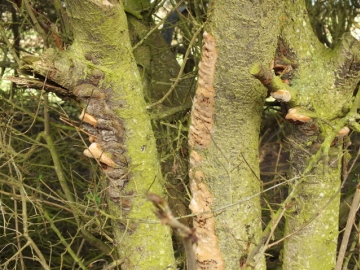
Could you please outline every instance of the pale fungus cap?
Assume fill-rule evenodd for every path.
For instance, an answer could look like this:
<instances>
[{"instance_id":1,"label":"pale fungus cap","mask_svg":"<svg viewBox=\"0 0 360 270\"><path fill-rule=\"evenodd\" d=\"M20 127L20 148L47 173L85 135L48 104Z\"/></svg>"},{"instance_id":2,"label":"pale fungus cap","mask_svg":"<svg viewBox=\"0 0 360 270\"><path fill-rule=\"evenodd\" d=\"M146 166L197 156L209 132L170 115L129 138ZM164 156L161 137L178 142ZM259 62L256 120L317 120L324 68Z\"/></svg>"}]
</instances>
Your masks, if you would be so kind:
<instances>
[{"instance_id":1,"label":"pale fungus cap","mask_svg":"<svg viewBox=\"0 0 360 270\"><path fill-rule=\"evenodd\" d=\"M340 138L347 136L349 134L350 130L346 125L345 127L344 127L341 129L340 130L338 133L337 137L341 137Z\"/></svg>"},{"instance_id":2,"label":"pale fungus cap","mask_svg":"<svg viewBox=\"0 0 360 270\"><path fill-rule=\"evenodd\" d=\"M79 119L86 123L87 123L95 127L97 125L98 121L95 117L85 112L85 109L83 109L79 117Z\"/></svg>"},{"instance_id":3,"label":"pale fungus cap","mask_svg":"<svg viewBox=\"0 0 360 270\"><path fill-rule=\"evenodd\" d=\"M88 147L89 148L84 150L83 154L88 157L97 159L100 162L110 167L114 167L116 166L115 162L104 153L99 144L94 142Z\"/></svg>"},{"instance_id":4,"label":"pale fungus cap","mask_svg":"<svg viewBox=\"0 0 360 270\"><path fill-rule=\"evenodd\" d=\"M95 142L96 136L92 135L89 136L89 140L91 143Z\"/></svg>"},{"instance_id":5,"label":"pale fungus cap","mask_svg":"<svg viewBox=\"0 0 360 270\"><path fill-rule=\"evenodd\" d=\"M274 99L285 102L289 102L291 98L291 95L289 91L285 90L278 90L274 92L271 92L270 94Z\"/></svg>"},{"instance_id":6,"label":"pale fungus cap","mask_svg":"<svg viewBox=\"0 0 360 270\"><path fill-rule=\"evenodd\" d=\"M286 114L285 119L290 120L297 121L301 122L306 123L310 122L312 120L311 117L304 115L299 112L298 108L291 108L290 110L289 108L287 115Z\"/></svg>"}]
</instances>

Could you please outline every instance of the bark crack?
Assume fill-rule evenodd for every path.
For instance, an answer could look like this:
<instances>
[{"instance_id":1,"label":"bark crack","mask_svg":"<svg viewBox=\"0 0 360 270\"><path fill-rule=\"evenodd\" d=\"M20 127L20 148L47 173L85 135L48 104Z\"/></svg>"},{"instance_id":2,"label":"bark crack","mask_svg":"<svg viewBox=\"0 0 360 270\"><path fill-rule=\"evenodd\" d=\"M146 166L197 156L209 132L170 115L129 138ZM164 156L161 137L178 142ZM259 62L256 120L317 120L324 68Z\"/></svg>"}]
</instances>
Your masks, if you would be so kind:
<instances>
[{"instance_id":1,"label":"bark crack","mask_svg":"<svg viewBox=\"0 0 360 270\"><path fill-rule=\"evenodd\" d=\"M197 263L197 269L224 269L224 262L218 246L218 239L215 230L215 219L211 209L214 199L213 195L210 191L205 181L206 174L201 170L201 165L203 161L202 151L209 147L211 142L211 134L213 130L214 100L215 95L214 82L215 66L217 58L217 54L215 38L206 32L203 35L204 39L204 43L202 51L202 58L199 67L199 74L198 85L193 104L191 116L191 123L189 131L189 145L191 150L190 157L190 169L189 173L190 179L190 187L192 194L192 198L189 206L195 216L193 220L193 225L196 230L198 241L194 247Z\"/></svg>"}]
</instances>

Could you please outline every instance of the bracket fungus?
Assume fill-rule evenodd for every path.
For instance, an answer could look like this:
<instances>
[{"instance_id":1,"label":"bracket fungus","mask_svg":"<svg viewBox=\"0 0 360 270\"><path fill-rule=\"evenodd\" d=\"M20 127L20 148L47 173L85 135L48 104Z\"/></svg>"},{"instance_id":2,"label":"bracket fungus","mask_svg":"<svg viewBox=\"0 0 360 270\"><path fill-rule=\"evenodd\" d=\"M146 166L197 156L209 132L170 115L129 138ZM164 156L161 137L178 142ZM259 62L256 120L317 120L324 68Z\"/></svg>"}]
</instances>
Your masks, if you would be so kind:
<instances>
[{"instance_id":1,"label":"bracket fungus","mask_svg":"<svg viewBox=\"0 0 360 270\"><path fill-rule=\"evenodd\" d=\"M97 159L101 163L105 164L110 167L114 168L116 165L114 161L104 153L99 144L94 142L88 147L89 148L84 150L83 154L88 157Z\"/></svg>"},{"instance_id":2,"label":"bracket fungus","mask_svg":"<svg viewBox=\"0 0 360 270\"><path fill-rule=\"evenodd\" d=\"M288 81L283 81L280 77L275 75L273 71L273 67L272 66L269 68L259 63L252 65L249 71L251 75L258 79L268 90L271 96L277 100L283 102L290 102L290 99L293 103L296 97L296 93L295 89L291 88Z\"/></svg>"},{"instance_id":3,"label":"bracket fungus","mask_svg":"<svg viewBox=\"0 0 360 270\"><path fill-rule=\"evenodd\" d=\"M349 127L346 126L341 129L339 131L337 135L338 138L342 138L348 135L350 131Z\"/></svg>"},{"instance_id":4,"label":"bracket fungus","mask_svg":"<svg viewBox=\"0 0 360 270\"><path fill-rule=\"evenodd\" d=\"M96 126L98 122L98 120L93 116L85 112L85 109L83 109L79 117L80 120L93 126L96 127Z\"/></svg>"},{"instance_id":5,"label":"bracket fungus","mask_svg":"<svg viewBox=\"0 0 360 270\"><path fill-rule=\"evenodd\" d=\"M96 138L96 136L92 135L90 135L88 139L90 143L91 141L91 143L95 142Z\"/></svg>"},{"instance_id":6,"label":"bracket fungus","mask_svg":"<svg viewBox=\"0 0 360 270\"><path fill-rule=\"evenodd\" d=\"M287 114L285 117L285 119L296 122L305 123L311 122L312 120L316 115L312 112L305 109L301 107L295 107L289 109Z\"/></svg>"},{"instance_id":7,"label":"bracket fungus","mask_svg":"<svg viewBox=\"0 0 360 270\"><path fill-rule=\"evenodd\" d=\"M289 102L291 99L291 95L289 91L287 90L276 90L278 91L270 92L270 94L274 99L284 102Z\"/></svg>"}]
</instances>

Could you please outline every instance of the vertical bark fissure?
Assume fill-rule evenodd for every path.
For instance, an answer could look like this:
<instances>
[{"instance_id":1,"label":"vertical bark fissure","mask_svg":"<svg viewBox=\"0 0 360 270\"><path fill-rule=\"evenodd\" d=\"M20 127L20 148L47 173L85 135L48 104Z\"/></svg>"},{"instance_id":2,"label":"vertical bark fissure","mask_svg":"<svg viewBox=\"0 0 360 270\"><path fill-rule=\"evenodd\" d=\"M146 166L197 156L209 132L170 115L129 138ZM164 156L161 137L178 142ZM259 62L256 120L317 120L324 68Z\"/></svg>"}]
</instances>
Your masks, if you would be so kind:
<instances>
[{"instance_id":1,"label":"vertical bark fissure","mask_svg":"<svg viewBox=\"0 0 360 270\"><path fill-rule=\"evenodd\" d=\"M204 31L203 40L204 44L202 50L201 60L199 64L199 71L198 86L195 95L191 115L191 124L189 130L190 162L190 189L192 194L192 198L190 204L190 208L195 216L193 220L193 225L199 240L195 246L195 253L197 261L197 269L224 269L223 259L218 247L218 240L215 231L215 221L213 213L211 211L214 198L209 189L205 180L207 176L201 168L204 150L208 148L211 143L211 134L213 130L214 104L215 90L213 85L214 81L215 67L217 57L216 42L214 37L208 33Z\"/></svg>"}]
</instances>

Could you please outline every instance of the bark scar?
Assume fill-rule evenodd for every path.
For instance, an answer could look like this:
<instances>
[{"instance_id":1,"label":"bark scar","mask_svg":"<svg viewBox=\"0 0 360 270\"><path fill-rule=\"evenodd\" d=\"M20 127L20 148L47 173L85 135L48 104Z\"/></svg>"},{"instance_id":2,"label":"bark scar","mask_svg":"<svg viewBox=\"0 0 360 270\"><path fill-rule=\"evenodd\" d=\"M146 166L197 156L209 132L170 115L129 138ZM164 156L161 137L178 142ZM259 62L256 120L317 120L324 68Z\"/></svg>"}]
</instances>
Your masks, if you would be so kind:
<instances>
[{"instance_id":1,"label":"bark scar","mask_svg":"<svg viewBox=\"0 0 360 270\"><path fill-rule=\"evenodd\" d=\"M197 90L194 98L191 116L191 122L189 136L189 144L191 148L207 148L211 142L211 134L213 130L214 100L215 95L214 82L215 66L218 54L217 54L215 38L205 31L203 36L204 40L204 44L202 50L202 58L199 65L199 76Z\"/></svg>"},{"instance_id":2,"label":"bark scar","mask_svg":"<svg viewBox=\"0 0 360 270\"><path fill-rule=\"evenodd\" d=\"M199 73L198 84L193 104L191 116L191 124L189 130L190 162L190 169L189 173L192 198L189 206L195 216L193 220L193 225L196 230L198 241L194 248L197 261L197 269L224 269L224 263L218 245L218 239L215 232L215 219L211 209L214 199L214 197L205 181L206 176L201 167L203 161L202 152L210 146L213 129L214 101L215 93L214 82L215 66L218 54L217 54L215 38L205 31L203 36L204 44L202 50L202 58L199 67Z\"/></svg>"}]
</instances>

